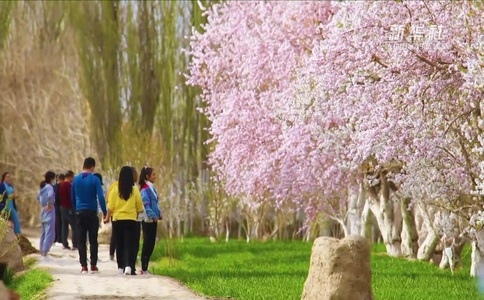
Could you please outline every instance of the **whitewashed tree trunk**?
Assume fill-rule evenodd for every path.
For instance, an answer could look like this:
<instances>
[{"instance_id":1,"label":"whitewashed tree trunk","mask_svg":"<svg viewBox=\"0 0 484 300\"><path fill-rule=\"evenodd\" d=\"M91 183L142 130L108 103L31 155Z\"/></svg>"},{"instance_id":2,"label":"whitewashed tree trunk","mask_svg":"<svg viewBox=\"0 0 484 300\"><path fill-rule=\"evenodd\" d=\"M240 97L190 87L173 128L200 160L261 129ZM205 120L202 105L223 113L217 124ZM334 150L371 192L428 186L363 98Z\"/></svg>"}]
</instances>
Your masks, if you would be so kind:
<instances>
[{"instance_id":1,"label":"whitewashed tree trunk","mask_svg":"<svg viewBox=\"0 0 484 300\"><path fill-rule=\"evenodd\" d=\"M362 214L366 200L366 194L362 181L359 185L357 192L349 186L349 202L347 215L346 219L346 223L347 231L345 231L345 236L350 235L360 235L362 231L361 227L365 224L362 221Z\"/></svg>"},{"instance_id":2,"label":"whitewashed tree trunk","mask_svg":"<svg viewBox=\"0 0 484 300\"><path fill-rule=\"evenodd\" d=\"M360 229L360 235L364 236L366 238L371 241L372 233L372 224L373 226L371 211L369 201L366 201L363 208L361 216L361 219L362 225Z\"/></svg>"},{"instance_id":3,"label":"whitewashed tree trunk","mask_svg":"<svg viewBox=\"0 0 484 300\"><path fill-rule=\"evenodd\" d=\"M228 242L229 240L230 233L230 229L228 220L225 221L226 234L225 241Z\"/></svg>"},{"instance_id":4,"label":"whitewashed tree trunk","mask_svg":"<svg viewBox=\"0 0 484 300\"><path fill-rule=\"evenodd\" d=\"M334 217L336 218L331 218L334 220L340 225L343 231L344 235L344 237L347 237L349 235L349 231L346 223L342 219L338 218Z\"/></svg>"},{"instance_id":5,"label":"whitewashed tree trunk","mask_svg":"<svg viewBox=\"0 0 484 300\"><path fill-rule=\"evenodd\" d=\"M429 261L431 258L434 252L439 240L438 236L432 228L429 228L426 236L425 239L418 249L417 254L417 259L420 260L425 261Z\"/></svg>"},{"instance_id":6,"label":"whitewashed tree trunk","mask_svg":"<svg viewBox=\"0 0 484 300\"><path fill-rule=\"evenodd\" d=\"M371 209L376 218L388 255L393 256L401 256L401 227L402 222L400 206L395 204L390 197L390 188L385 174L380 174L380 178L379 187L372 187L373 192L369 199Z\"/></svg>"},{"instance_id":7,"label":"whitewashed tree trunk","mask_svg":"<svg viewBox=\"0 0 484 300\"><path fill-rule=\"evenodd\" d=\"M400 201L401 206L402 220L403 223L401 236L402 242L401 249L403 257L411 258L415 258L417 254L418 248L418 235L414 216L413 211L409 209L410 199L408 198L402 198Z\"/></svg>"},{"instance_id":8,"label":"whitewashed tree trunk","mask_svg":"<svg viewBox=\"0 0 484 300\"><path fill-rule=\"evenodd\" d=\"M445 269L449 266L453 275L454 267L454 255L452 247L445 247L442 252L442 257L439 266L440 269Z\"/></svg>"},{"instance_id":9,"label":"whitewashed tree trunk","mask_svg":"<svg viewBox=\"0 0 484 300\"><path fill-rule=\"evenodd\" d=\"M246 224L247 222L246 229L246 242L249 243L251 239L250 232L251 232L251 228L250 219L248 215L246 217Z\"/></svg>"},{"instance_id":10,"label":"whitewashed tree trunk","mask_svg":"<svg viewBox=\"0 0 484 300\"><path fill-rule=\"evenodd\" d=\"M475 233L475 239L472 243L471 263L470 276L473 277L477 276L479 274L479 270L484 268L484 229L481 229Z\"/></svg>"}]
</instances>

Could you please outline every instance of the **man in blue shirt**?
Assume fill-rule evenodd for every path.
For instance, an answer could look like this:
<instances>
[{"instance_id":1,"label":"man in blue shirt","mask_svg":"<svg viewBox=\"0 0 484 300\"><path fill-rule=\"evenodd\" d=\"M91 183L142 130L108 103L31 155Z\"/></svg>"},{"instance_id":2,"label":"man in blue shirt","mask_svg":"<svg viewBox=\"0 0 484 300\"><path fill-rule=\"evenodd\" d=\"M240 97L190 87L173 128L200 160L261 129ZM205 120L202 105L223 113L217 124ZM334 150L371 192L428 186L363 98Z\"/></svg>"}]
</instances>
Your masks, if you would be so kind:
<instances>
[{"instance_id":1,"label":"man in blue shirt","mask_svg":"<svg viewBox=\"0 0 484 300\"><path fill-rule=\"evenodd\" d=\"M106 203L102 187L99 178L93 175L95 167L95 160L91 157L84 159L83 172L77 175L73 181L71 191L72 197L71 197L73 209L76 213L77 221L78 246L79 260L82 268L80 273L88 273L87 260L86 237L89 235L91 273L98 272L97 264L98 256L98 231L99 227L98 210L98 199L103 214L106 215Z\"/></svg>"}]
</instances>

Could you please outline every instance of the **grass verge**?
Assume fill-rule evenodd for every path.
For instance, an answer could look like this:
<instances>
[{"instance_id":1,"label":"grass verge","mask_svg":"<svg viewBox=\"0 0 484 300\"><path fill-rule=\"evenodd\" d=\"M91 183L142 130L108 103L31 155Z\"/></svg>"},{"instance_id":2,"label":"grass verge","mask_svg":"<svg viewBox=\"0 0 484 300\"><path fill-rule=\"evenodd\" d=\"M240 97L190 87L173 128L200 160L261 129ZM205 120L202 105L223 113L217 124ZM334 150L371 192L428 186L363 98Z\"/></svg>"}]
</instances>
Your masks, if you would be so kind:
<instances>
[{"instance_id":1,"label":"grass verge","mask_svg":"<svg viewBox=\"0 0 484 300\"><path fill-rule=\"evenodd\" d=\"M29 270L22 274L17 276L14 276L11 281L8 285L9 288L17 292L20 296L22 300L32 300L43 299L45 296L45 292L53 280L51 274L44 270L36 268Z\"/></svg>"},{"instance_id":2,"label":"grass verge","mask_svg":"<svg viewBox=\"0 0 484 300\"><path fill-rule=\"evenodd\" d=\"M166 257L165 243L161 241L156 247L152 257L153 263L152 271L156 274L168 276L178 279L194 290L207 296L243 299L300 299L303 287L308 271L312 243L299 242L254 242L248 244L242 241L231 241L227 243L210 243L207 239L191 238L177 243L176 256L171 258ZM389 257L382 253L383 248L379 245L373 248L372 256L373 292L376 299L478 299L475 279L469 277L470 255L464 251L463 267L453 277L450 272L441 270L432 264Z\"/></svg>"}]
</instances>

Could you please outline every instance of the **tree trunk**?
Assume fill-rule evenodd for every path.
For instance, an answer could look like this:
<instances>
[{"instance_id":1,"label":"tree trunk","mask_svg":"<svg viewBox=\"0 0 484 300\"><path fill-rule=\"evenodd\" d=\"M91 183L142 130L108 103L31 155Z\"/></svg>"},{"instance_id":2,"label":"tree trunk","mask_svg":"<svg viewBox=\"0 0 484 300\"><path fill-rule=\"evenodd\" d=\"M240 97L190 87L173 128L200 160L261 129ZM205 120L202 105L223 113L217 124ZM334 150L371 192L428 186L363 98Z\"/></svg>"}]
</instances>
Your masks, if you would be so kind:
<instances>
[{"instance_id":1,"label":"tree trunk","mask_svg":"<svg viewBox=\"0 0 484 300\"><path fill-rule=\"evenodd\" d=\"M409 209L410 199L408 198L402 198L400 202L401 206L401 210L403 223L401 237L402 241L402 245L401 249L402 251L402 255L408 258L415 258L417 254L418 248L418 234L416 229L416 225L413 210Z\"/></svg>"},{"instance_id":2,"label":"tree trunk","mask_svg":"<svg viewBox=\"0 0 484 300\"><path fill-rule=\"evenodd\" d=\"M369 201L366 201L364 205L363 210L361 215L361 219L362 225L360 229L360 235L364 236L366 238L370 241L372 240L372 234L373 218L372 213L370 207Z\"/></svg>"},{"instance_id":3,"label":"tree trunk","mask_svg":"<svg viewBox=\"0 0 484 300\"><path fill-rule=\"evenodd\" d=\"M227 220L226 219L225 224L226 234L225 241L228 242L229 240L230 232L229 221Z\"/></svg>"},{"instance_id":4,"label":"tree trunk","mask_svg":"<svg viewBox=\"0 0 484 300\"><path fill-rule=\"evenodd\" d=\"M435 232L432 228L429 228L428 232L425 238L425 239L418 249L417 254L417 259L420 260L425 261L429 261L431 258L434 252L436 247L439 240L439 239Z\"/></svg>"},{"instance_id":5,"label":"tree trunk","mask_svg":"<svg viewBox=\"0 0 484 300\"><path fill-rule=\"evenodd\" d=\"M387 252L391 256L399 256L402 254L401 249L401 238L400 238L402 223L400 206L396 206L390 197L390 188L385 174L382 172L380 175L380 181L378 186L372 187L372 192L369 198L371 209L376 218Z\"/></svg>"},{"instance_id":6,"label":"tree trunk","mask_svg":"<svg viewBox=\"0 0 484 300\"><path fill-rule=\"evenodd\" d=\"M362 221L362 214L366 200L366 195L364 187L361 181L357 192L350 187L349 190L349 201L348 212L346 220L346 226L342 225L342 226L347 228L347 231L345 231L345 236L350 235L360 235L362 232L362 227L364 224Z\"/></svg>"},{"instance_id":7,"label":"tree trunk","mask_svg":"<svg viewBox=\"0 0 484 300\"><path fill-rule=\"evenodd\" d=\"M484 276L483 272L481 271L484 271L484 230L480 229L482 230L477 231L475 235L475 239L472 243L471 263L470 276L472 277L476 277L477 275L482 276Z\"/></svg>"}]
</instances>

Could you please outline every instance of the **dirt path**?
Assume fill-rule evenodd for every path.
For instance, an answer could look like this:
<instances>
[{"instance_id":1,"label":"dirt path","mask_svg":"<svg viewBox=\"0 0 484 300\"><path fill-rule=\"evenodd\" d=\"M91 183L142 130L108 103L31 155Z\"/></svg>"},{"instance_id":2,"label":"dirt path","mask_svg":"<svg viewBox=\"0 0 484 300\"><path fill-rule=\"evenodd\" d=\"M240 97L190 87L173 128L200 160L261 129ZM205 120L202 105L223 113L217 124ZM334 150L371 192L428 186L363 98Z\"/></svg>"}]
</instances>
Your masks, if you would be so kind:
<instances>
[{"instance_id":1,"label":"dirt path","mask_svg":"<svg viewBox=\"0 0 484 300\"><path fill-rule=\"evenodd\" d=\"M46 260L42 260L38 254L39 261L39 267L47 268L52 274L54 278L53 286L47 290L47 299L52 300L97 299L107 300L110 299L143 299L147 300L166 299L200 300L205 298L198 296L187 288L170 278L151 275L126 276L117 274L117 267L115 262L109 261L109 252L108 245L99 245L99 258L98 267L100 271L98 274L80 274L80 268L77 251L63 250L61 246L53 246L51 250L51 256ZM34 247L38 248L39 238L27 233L28 237Z\"/></svg>"}]
</instances>

